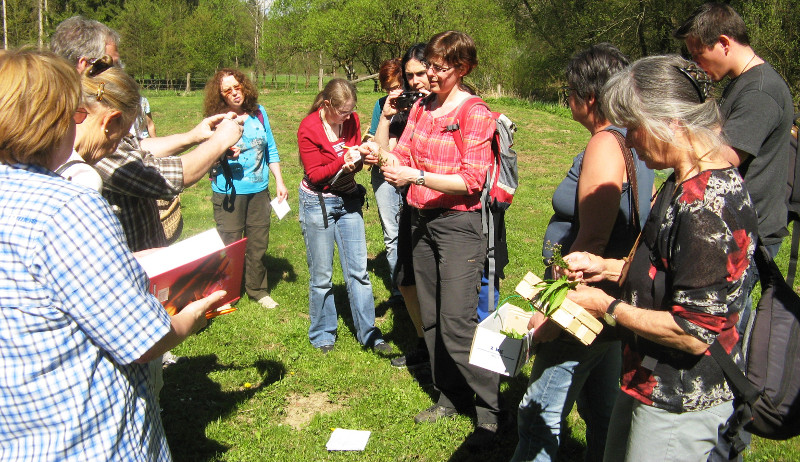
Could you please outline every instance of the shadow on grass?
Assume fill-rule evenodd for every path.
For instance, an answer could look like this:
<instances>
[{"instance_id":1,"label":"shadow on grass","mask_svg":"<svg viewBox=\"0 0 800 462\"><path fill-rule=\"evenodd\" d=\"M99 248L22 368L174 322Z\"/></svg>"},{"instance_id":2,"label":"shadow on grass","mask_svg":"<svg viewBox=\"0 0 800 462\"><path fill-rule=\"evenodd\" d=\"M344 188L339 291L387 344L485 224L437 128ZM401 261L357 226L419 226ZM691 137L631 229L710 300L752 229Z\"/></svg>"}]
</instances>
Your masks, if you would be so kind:
<instances>
[{"instance_id":1,"label":"shadow on grass","mask_svg":"<svg viewBox=\"0 0 800 462\"><path fill-rule=\"evenodd\" d=\"M216 460L227 451L228 447L206 437L205 432L207 425L233 412L238 404L249 399L262 388L280 380L287 371L282 363L273 361L257 361L254 365L262 378L260 386L238 391L222 391L219 384L209 379L209 374L216 371L243 369L250 366L232 366L219 364L216 355L207 355L183 360L167 368L164 372L164 387L161 393L162 420L168 442L174 461L201 461Z\"/></svg>"},{"instance_id":2,"label":"shadow on grass","mask_svg":"<svg viewBox=\"0 0 800 462\"><path fill-rule=\"evenodd\" d=\"M378 277L379 277L387 291L391 294L393 290L391 276L388 263L386 250L381 250L374 258L368 258L367 265L367 270L373 272ZM378 281L372 280L372 284L375 285Z\"/></svg>"},{"instance_id":3,"label":"shadow on grass","mask_svg":"<svg viewBox=\"0 0 800 462\"><path fill-rule=\"evenodd\" d=\"M265 257L267 270L267 286L270 291L282 281L292 283L297 281L297 275L293 266L288 259L272 257L268 253Z\"/></svg>"}]
</instances>

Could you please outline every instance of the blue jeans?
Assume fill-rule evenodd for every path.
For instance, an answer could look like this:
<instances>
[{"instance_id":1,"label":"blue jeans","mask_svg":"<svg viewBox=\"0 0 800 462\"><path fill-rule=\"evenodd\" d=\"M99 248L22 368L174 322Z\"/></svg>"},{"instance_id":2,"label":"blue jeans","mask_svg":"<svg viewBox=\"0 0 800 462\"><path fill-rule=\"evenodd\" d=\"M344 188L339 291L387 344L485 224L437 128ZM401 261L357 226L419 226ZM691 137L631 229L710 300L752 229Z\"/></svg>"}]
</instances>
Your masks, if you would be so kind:
<instances>
[{"instance_id":1,"label":"blue jeans","mask_svg":"<svg viewBox=\"0 0 800 462\"><path fill-rule=\"evenodd\" d=\"M344 279L349 299L357 340L363 345L371 347L383 341L380 330L375 327L375 307L371 283L367 271L367 252L364 223L361 213L361 198L325 197L324 201L328 224L326 228L319 196L299 190L299 218L305 243L309 270L309 312L310 316L309 339L314 348L335 344L338 321L332 283L334 243L338 249Z\"/></svg>"},{"instance_id":2,"label":"blue jeans","mask_svg":"<svg viewBox=\"0 0 800 462\"><path fill-rule=\"evenodd\" d=\"M399 295L395 278L395 269L397 262L398 237L399 223L399 217L402 205L402 197L398 189L385 181L383 174L379 168L376 166L371 169L371 182L378 208L378 212L382 227L387 259L388 262L392 286L391 291L393 295Z\"/></svg>"},{"instance_id":3,"label":"blue jeans","mask_svg":"<svg viewBox=\"0 0 800 462\"><path fill-rule=\"evenodd\" d=\"M556 460L562 431L566 430L566 419L577 399L579 413L586 423L586 433L587 445L586 460L602 460L606 437L615 399L619 391L619 379L621 371L621 345L619 341L601 342L588 347L576 342L559 339L539 345L534 361L528 388L518 408L518 425L519 441L511 461L545 461Z\"/></svg>"}]
</instances>

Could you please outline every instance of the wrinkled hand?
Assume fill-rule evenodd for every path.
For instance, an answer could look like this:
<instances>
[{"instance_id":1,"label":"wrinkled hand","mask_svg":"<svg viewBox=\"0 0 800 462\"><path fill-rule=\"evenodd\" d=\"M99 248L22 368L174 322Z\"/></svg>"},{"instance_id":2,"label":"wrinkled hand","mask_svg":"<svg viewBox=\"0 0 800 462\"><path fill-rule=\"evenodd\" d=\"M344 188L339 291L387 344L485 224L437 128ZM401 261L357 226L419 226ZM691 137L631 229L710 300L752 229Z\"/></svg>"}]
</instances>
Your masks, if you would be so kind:
<instances>
[{"instance_id":1,"label":"wrinkled hand","mask_svg":"<svg viewBox=\"0 0 800 462\"><path fill-rule=\"evenodd\" d=\"M568 292L567 298L581 306L595 318L602 318L605 313L607 308L614 298L610 296L600 289L588 286L584 284L579 284L576 289Z\"/></svg>"},{"instance_id":2,"label":"wrinkled hand","mask_svg":"<svg viewBox=\"0 0 800 462\"><path fill-rule=\"evenodd\" d=\"M414 182L419 175L419 170L404 166L388 165L384 165L381 169L384 175L385 180L390 184L396 187L401 187Z\"/></svg>"},{"instance_id":3,"label":"wrinkled hand","mask_svg":"<svg viewBox=\"0 0 800 462\"><path fill-rule=\"evenodd\" d=\"M191 320L191 332L192 334L197 332L207 325L207 321L205 314L210 311L212 306L223 299L227 291L221 290L213 293L207 297L200 299L185 306L175 317L181 317Z\"/></svg>"},{"instance_id":4,"label":"wrinkled hand","mask_svg":"<svg viewBox=\"0 0 800 462\"><path fill-rule=\"evenodd\" d=\"M553 266L554 274L562 275L566 274L570 280L581 280L585 282L599 282L604 280L603 272L605 271L605 263L603 258L589 253L581 251L582 252L574 252L569 254L564 257L564 261L568 263L569 267L568 269Z\"/></svg>"},{"instance_id":5,"label":"wrinkled hand","mask_svg":"<svg viewBox=\"0 0 800 462\"><path fill-rule=\"evenodd\" d=\"M562 329L554 322L539 311L535 311L530 319L527 327L529 330L534 329L533 337L533 341L542 343L554 340L560 335Z\"/></svg>"},{"instance_id":6,"label":"wrinkled hand","mask_svg":"<svg viewBox=\"0 0 800 462\"><path fill-rule=\"evenodd\" d=\"M243 127L235 118L222 118L217 124L210 139L219 141L222 144L226 146L226 148L231 147L240 139L243 131Z\"/></svg>"}]
</instances>

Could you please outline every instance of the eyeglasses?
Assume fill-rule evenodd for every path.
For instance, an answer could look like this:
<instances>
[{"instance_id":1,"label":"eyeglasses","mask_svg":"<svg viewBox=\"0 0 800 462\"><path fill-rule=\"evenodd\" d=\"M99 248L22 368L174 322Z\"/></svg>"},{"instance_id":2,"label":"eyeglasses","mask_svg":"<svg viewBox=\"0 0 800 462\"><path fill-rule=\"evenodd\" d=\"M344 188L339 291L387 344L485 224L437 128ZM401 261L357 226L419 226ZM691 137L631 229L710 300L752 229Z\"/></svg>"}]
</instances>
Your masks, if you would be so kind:
<instances>
[{"instance_id":1,"label":"eyeglasses","mask_svg":"<svg viewBox=\"0 0 800 462\"><path fill-rule=\"evenodd\" d=\"M572 87L568 85L564 85L559 88L559 94L560 100L564 101L568 100L571 93L573 92L578 93L577 89Z\"/></svg>"},{"instance_id":2,"label":"eyeglasses","mask_svg":"<svg viewBox=\"0 0 800 462\"><path fill-rule=\"evenodd\" d=\"M426 63L426 69L434 70L432 71L437 74L442 74L454 68L452 67L444 67L431 63Z\"/></svg>"},{"instance_id":3,"label":"eyeglasses","mask_svg":"<svg viewBox=\"0 0 800 462\"><path fill-rule=\"evenodd\" d=\"M112 58L107 55L102 56L104 57L92 59L88 61L89 66L87 72L88 77L94 77L98 75L108 69L113 67L114 63Z\"/></svg>"},{"instance_id":4,"label":"eyeglasses","mask_svg":"<svg viewBox=\"0 0 800 462\"><path fill-rule=\"evenodd\" d=\"M357 108L357 106L353 106L352 110L346 111L341 111L332 104L332 103L328 102L331 108L335 111L337 115L344 118L349 116L355 112Z\"/></svg>"},{"instance_id":5,"label":"eyeglasses","mask_svg":"<svg viewBox=\"0 0 800 462\"><path fill-rule=\"evenodd\" d=\"M704 103L707 98L710 94L713 86L713 82L705 71L692 61L690 64L684 67L675 66L684 76L688 78L694 87L698 95L700 103Z\"/></svg>"},{"instance_id":6,"label":"eyeglasses","mask_svg":"<svg viewBox=\"0 0 800 462\"><path fill-rule=\"evenodd\" d=\"M239 84L237 84L233 86L226 89L221 92L224 97L227 97L231 95L233 91L241 92L243 87Z\"/></svg>"},{"instance_id":7,"label":"eyeglasses","mask_svg":"<svg viewBox=\"0 0 800 462\"><path fill-rule=\"evenodd\" d=\"M73 119L76 125L81 123L84 122L88 115L88 111L84 108L77 108L73 116Z\"/></svg>"}]
</instances>

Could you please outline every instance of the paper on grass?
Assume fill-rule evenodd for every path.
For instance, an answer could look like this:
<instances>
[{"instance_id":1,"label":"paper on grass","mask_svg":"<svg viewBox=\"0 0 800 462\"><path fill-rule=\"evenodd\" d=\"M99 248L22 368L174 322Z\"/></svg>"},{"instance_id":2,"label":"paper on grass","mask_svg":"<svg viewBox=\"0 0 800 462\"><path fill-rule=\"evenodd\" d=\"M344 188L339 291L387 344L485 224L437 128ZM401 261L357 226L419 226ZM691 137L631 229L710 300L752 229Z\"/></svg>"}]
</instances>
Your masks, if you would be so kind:
<instances>
[{"instance_id":1,"label":"paper on grass","mask_svg":"<svg viewBox=\"0 0 800 462\"><path fill-rule=\"evenodd\" d=\"M287 200L285 199L279 202L278 198L274 198L270 203L271 206L276 215L279 220L283 218L290 210L290 207Z\"/></svg>"},{"instance_id":2,"label":"paper on grass","mask_svg":"<svg viewBox=\"0 0 800 462\"><path fill-rule=\"evenodd\" d=\"M371 431L352 430L336 428L332 432L331 436L326 445L327 450L332 451L363 451L370 437Z\"/></svg>"}]
</instances>

